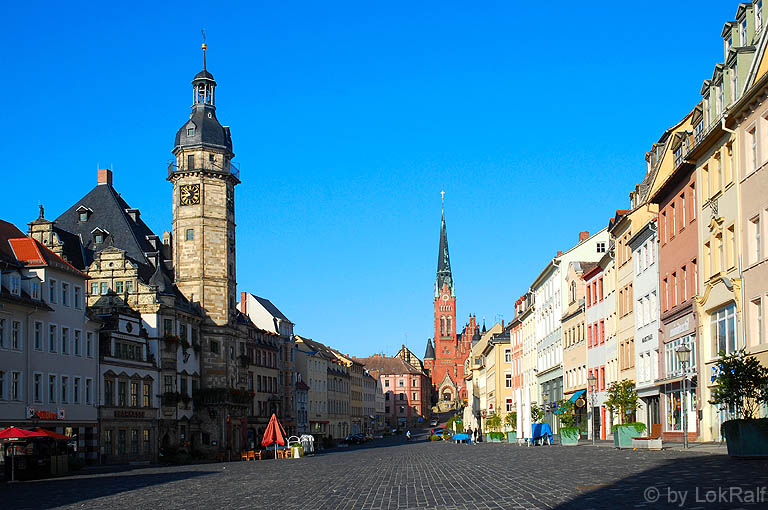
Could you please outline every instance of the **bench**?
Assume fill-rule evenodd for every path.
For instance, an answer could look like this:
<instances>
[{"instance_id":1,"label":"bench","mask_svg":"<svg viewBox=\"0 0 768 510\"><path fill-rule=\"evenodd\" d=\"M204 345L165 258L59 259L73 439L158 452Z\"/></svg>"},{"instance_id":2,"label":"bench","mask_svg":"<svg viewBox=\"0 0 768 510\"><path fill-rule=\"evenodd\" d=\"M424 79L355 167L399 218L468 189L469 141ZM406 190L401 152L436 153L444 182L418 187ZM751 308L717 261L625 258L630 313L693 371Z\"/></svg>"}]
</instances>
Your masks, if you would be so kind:
<instances>
[{"instance_id":1,"label":"bench","mask_svg":"<svg viewBox=\"0 0 768 510\"><path fill-rule=\"evenodd\" d=\"M635 437L632 438L632 447L636 449L661 450L662 449L661 428L661 424L652 424L651 430L651 434L647 436Z\"/></svg>"}]
</instances>

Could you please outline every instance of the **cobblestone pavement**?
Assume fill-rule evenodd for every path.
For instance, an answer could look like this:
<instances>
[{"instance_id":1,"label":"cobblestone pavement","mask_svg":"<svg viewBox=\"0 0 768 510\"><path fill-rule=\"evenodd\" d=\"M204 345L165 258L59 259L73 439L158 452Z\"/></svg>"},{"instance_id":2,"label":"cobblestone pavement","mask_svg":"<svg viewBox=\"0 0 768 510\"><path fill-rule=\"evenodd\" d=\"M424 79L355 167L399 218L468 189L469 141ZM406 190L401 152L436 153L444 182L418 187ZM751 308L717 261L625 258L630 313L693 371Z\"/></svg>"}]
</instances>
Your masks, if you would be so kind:
<instances>
[{"instance_id":1,"label":"cobblestone pavement","mask_svg":"<svg viewBox=\"0 0 768 510\"><path fill-rule=\"evenodd\" d=\"M0 509L84 508L91 509L193 509L197 508L362 509L474 509L705 508L768 508L768 461L739 460L708 452L617 450L586 445L576 447L546 446L528 448L505 444L458 445L444 442L431 443L420 437L409 444L397 437L294 460L272 460L146 468L96 473L83 472L70 477L0 485Z\"/></svg>"}]
</instances>

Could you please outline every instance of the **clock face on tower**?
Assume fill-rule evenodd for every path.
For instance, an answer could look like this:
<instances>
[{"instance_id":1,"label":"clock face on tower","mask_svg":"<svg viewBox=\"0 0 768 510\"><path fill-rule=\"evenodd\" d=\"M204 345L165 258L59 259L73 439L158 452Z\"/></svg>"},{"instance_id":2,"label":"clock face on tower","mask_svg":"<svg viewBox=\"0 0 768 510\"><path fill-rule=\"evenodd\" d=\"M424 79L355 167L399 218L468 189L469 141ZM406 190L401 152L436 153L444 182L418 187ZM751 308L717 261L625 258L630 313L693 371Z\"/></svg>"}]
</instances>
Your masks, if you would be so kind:
<instances>
[{"instance_id":1,"label":"clock face on tower","mask_svg":"<svg viewBox=\"0 0 768 510\"><path fill-rule=\"evenodd\" d=\"M444 301L448 301L449 297L447 294L443 294L442 296L442 300Z\"/></svg>"},{"instance_id":2,"label":"clock face on tower","mask_svg":"<svg viewBox=\"0 0 768 510\"><path fill-rule=\"evenodd\" d=\"M185 205L196 205L200 203L200 184L192 184L190 185L181 185L179 190L180 196L180 204L184 206Z\"/></svg>"}]
</instances>

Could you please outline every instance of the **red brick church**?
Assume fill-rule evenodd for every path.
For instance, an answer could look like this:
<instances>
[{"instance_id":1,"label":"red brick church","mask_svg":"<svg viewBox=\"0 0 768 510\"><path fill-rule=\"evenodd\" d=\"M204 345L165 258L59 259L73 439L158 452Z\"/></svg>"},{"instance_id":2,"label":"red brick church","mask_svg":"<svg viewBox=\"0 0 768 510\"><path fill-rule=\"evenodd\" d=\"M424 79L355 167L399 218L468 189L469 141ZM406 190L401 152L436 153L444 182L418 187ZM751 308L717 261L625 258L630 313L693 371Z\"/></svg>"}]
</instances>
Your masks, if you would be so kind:
<instances>
[{"instance_id":1,"label":"red brick church","mask_svg":"<svg viewBox=\"0 0 768 510\"><path fill-rule=\"evenodd\" d=\"M434 401L451 402L467 399L467 391L464 376L464 364L473 343L479 340L481 331L474 316L470 315L469 322L460 334L456 332L456 297L450 263L444 209L443 207L441 226L437 272L434 290L434 346L432 339L428 339L424 360L424 367L428 372L432 381Z\"/></svg>"}]
</instances>

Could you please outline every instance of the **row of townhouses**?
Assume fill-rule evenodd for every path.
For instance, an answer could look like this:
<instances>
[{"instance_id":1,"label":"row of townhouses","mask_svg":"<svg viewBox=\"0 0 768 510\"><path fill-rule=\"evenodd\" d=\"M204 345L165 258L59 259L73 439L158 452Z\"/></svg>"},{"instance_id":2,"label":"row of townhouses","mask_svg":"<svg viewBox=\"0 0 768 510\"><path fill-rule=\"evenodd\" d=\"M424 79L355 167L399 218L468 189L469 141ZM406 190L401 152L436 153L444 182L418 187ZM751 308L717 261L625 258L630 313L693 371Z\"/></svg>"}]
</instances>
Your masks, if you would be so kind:
<instances>
[{"instance_id":1,"label":"row of townhouses","mask_svg":"<svg viewBox=\"0 0 768 510\"><path fill-rule=\"evenodd\" d=\"M629 202L615 211L607 226L596 234L580 233L576 244L552 258L515 304L515 317L509 324L497 324L472 346L465 365L468 395L468 416L481 421L492 412L503 414L543 405L546 420L557 430L558 420L551 404L566 399L575 403L578 422L586 434L606 439L619 419L603 405L612 382L633 380L641 405L631 418L661 430L665 439L680 440L686 432L691 441L720 441L720 424L728 418L727 410L711 405L716 362L722 354L744 349L768 366L768 332L765 319L768 303L768 98L768 70L766 14L762 0L738 4L735 20L726 23L721 33L725 59L701 85L701 100L659 136L645 156L645 171L639 184L629 191ZM681 364L678 348L690 349L690 362Z\"/></svg>"},{"instance_id":2,"label":"row of townhouses","mask_svg":"<svg viewBox=\"0 0 768 510\"><path fill-rule=\"evenodd\" d=\"M230 456L258 446L271 414L277 415L289 435L314 434L319 438L342 439L348 434L378 431L387 426L410 426L430 411L421 391L424 367L404 356L356 359L294 332L294 324L270 300L236 289L235 187L242 181L235 161L230 130L216 119L215 79L205 68L192 80L193 102L190 114L176 133L172 161L163 177L171 184L172 229L157 236L114 187L112 170L99 170L96 185L53 220L46 219L43 208L25 232L0 220L0 426L43 427L71 436L70 446L87 462L115 463L157 460L163 454L179 451L210 458Z\"/></svg>"}]
</instances>

